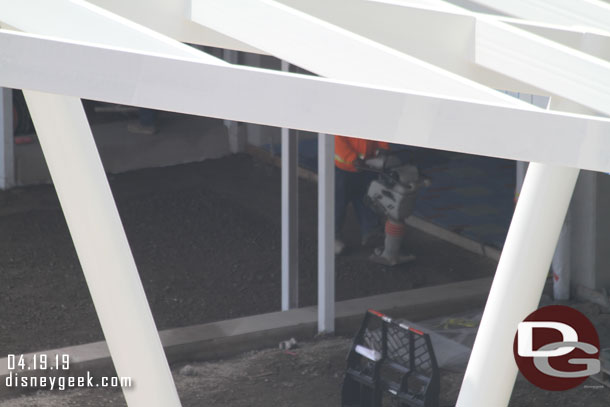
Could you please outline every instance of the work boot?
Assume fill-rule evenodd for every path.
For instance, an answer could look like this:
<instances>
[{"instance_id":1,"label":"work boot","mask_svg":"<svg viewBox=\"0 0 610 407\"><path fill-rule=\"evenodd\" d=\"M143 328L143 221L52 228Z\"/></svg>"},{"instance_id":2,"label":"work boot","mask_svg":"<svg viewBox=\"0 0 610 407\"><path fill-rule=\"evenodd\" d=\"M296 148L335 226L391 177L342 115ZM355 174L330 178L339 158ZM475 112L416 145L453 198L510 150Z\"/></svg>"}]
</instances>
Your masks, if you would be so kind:
<instances>
[{"instance_id":1,"label":"work boot","mask_svg":"<svg viewBox=\"0 0 610 407\"><path fill-rule=\"evenodd\" d=\"M376 249L372 255L368 258L373 262L389 266L393 266L415 260L415 255L402 253L402 244L405 231L405 226L403 223L395 222L388 220L385 227L385 237L384 246Z\"/></svg>"},{"instance_id":2,"label":"work boot","mask_svg":"<svg viewBox=\"0 0 610 407\"><path fill-rule=\"evenodd\" d=\"M337 255L341 255L344 251L346 247L345 243L341 240L337 238L335 240L335 254Z\"/></svg>"},{"instance_id":3,"label":"work boot","mask_svg":"<svg viewBox=\"0 0 610 407\"><path fill-rule=\"evenodd\" d=\"M394 266L410 262L415 260L416 258L413 254L407 253L388 253L388 250L382 247L379 247L374 250L373 254L370 255L369 260L373 262L387 266Z\"/></svg>"}]
</instances>

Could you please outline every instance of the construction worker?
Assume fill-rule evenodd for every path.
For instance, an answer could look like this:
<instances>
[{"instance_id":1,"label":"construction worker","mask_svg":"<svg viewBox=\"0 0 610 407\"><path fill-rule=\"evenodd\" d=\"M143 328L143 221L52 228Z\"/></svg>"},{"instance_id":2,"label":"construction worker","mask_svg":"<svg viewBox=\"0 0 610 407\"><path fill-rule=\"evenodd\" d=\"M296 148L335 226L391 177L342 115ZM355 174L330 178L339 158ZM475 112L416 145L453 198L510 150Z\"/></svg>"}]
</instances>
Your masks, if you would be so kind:
<instances>
[{"instance_id":1,"label":"construction worker","mask_svg":"<svg viewBox=\"0 0 610 407\"><path fill-rule=\"evenodd\" d=\"M335 252L338 256L345 250L345 244L341 237L341 232L345 219L348 204L352 203L359 222L361 235L361 244L366 245L374 234L379 225L378 216L364 202L368 186L375 177L374 173L360 170L364 165L364 161L377 155L380 150L389 150L388 143L342 136L335 136Z\"/></svg>"}]
</instances>

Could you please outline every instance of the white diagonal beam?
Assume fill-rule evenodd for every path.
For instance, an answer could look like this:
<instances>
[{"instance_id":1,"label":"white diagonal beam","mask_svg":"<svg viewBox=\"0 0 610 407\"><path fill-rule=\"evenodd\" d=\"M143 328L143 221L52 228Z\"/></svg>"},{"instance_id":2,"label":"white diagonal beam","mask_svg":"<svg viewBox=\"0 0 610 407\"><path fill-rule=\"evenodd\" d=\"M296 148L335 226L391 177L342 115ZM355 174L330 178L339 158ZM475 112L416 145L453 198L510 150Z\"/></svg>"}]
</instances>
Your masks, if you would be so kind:
<instances>
[{"instance_id":1,"label":"white diagonal beam","mask_svg":"<svg viewBox=\"0 0 610 407\"><path fill-rule=\"evenodd\" d=\"M511 97L491 89L364 37L272 0L193 0L191 14L193 21L249 44L266 52L324 77L367 83L474 100L525 105ZM474 30L474 17L460 22L464 29L470 31Z\"/></svg>"},{"instance_id":2,"label":"white diagonal beam","mask_svg":"<svg viewBox=\"0 0 610 407\"><path fill-rule=\"evenodd\" d=\"M597 85L607 83L610 74L605 62L583 53L589 50L610 58L610 36L598 35L577 45L580 52L505 23L501 20L465 10L429 8L407 1L392 3L367 1L335 0L330 3L323 0L278 0L281 2L394 49L411 55L465 77L497 88L517 90L540 94L549 94L566 99L592 110L605 113L610 109L607 99L610 95ZM546 29L547 34L552 33L554 38L563 38L567 34L572 45L583 35L576 32L556 27L552 30ZM550 75L542 80L535 67L542 65L556 75ZM546 57L536 59L528 44L536 45L536 54ZM576 79L578 83L578 89L570 86ZM514 69L517 62L523 63L518 66L525 69ZM483 52L493 48L494 54ZM480 44L489 44L487 48L482 48ZM500 40L501 46L493 47ZM531 62L531 68L524 65ZM507 60L514 62L506 65Z\"/></svg>"},{"instance_id":3,"label":"white diagonal beam","mask_svg":"<svg viewBox=\"0 0 610 407\"><path fill-rule=\"evenodd\" d=\"M474 49L473 37L476 18L474 14L456 7L446 8L444 2L438 2L439 7L425 7L419 3L415 5L410 2L389 3L355 0L334 0L330 2L323 0L278 0L278 2L348 31L359 37L381 44L388 49L397 51L461 76L468 76ZM369 59L376 56L363 55L361 59ZM359 70L360 63L351 69ZM470 79L480 79L470 75ZM375 72L382 76L379 69ZM403 72L402 76L411 76ZM330 45L322 43L325 48ZM421 86L429 86L427 82ZM369 64L375 64L373 59ZM342 57L342 53L336 57Z\"/></svg>"},{"instance_id":4,"label":"white diagonal beam","mask_svg":"<svg viewBox=\"0 0 610 407\"><path fill-rule=\"evenodd\" d=\"M589 31L585 28L571 27L547 23L530 21L521 19L504 17L496 17L498 21L506 23L530 32L555 42L583 52L606 61L610 61L610 34L603 32L593 32Z\"/></svg>"},{"instance_id":5,"label":"white diagonal beam","mask_svg":"<svg viewBox=\"0 0 610 407\"><path fill-rule=\"evenodd\" d=\"M192 22L188 17L191 0L131 0L127 1L119 0L90 0L90 2L125 18L182 42L187 43L205 45L221 48L256 53L260 53L260 51L207 28Z\"/></svg>"},{"instance_id":6,"label":"white diagonal beam","mask_svg":"<svg viewBox=\"0 0 610 407\"><path fill-rule=\"evenodd\" d=\"M475 62L479 65L530 84L610 116L610 63L564 46L514 27L492 20L477 19L476 36Z\"/></svg>"},{"instance_id":7,"label":"white diagonal beam","mask_svg":"<svg viewBox=\"0 0 610 407\"><path fill-rule=\"evenodd\" d=\"M402 24L385 24L383 28L371 33L370 39L383 34L398 44L406 43L409 37L405 37L403 30L411 30L410 25L416 23L416 29L420 34L419 39L428 40L431 30L439 31L437 27L446 25L447 18L455 20L454 24L449 20L452 29L453 36L438 35L447 43L456 40L452 38L455 33L455 24L461 19L468 15L480 18L489 19L491 15L475 13L442 0L371 0L362 2L351 0L335 0L332 7L321 7L320 0L311 0L304 2L300 0L278 0L283 3L289 4L306 11L311 10L314 15L322 16L322 13L332 13L336 16L340 15L338 11L332 12L337 8L344 7L345 2L351 2L350 15L344 15L343 19L349 24L358 24L359 13L354 11L366 7L380 13L386 7L387 12L383 16L383 20L399 17L403 22L406 17L399 12L398 16L392 17L396 12L395 6L410 7L409 11L412 16L406 27ZM516 18L493 15L494 20L512 25L548 39L584 52L601 59L610 60L610 32L582 26L563 25L546 21L534 21L523 18ZM441 41L440 46L444 55L453 55L460 51L448 49ZM373 19L369 19L368 26L372 28L375 24ZM417 52L426 52L426 47ZM332 21L340 23L341 19ZM387 43L382 40L377 40L383 43ZM385 3L386 6L378 6Z\"/></svg>"},{"instance_id":8,"label":"white diagonal beam","mask_svg":"<svg viewBox=\"0 0 610 407\"><path fill-rule=\"evenodd\" d=\"M179 407L180 403L173 380L118 212L81 102L78 98L46 94L29 90L24 93L73 241L118 375L132 378L135 387L122 389L129 407Z\"/></svg>"},{"instance_id":9,"label":"white diagonal beam","mask_svg":"<svg viewBox=\"0 0 610 407\"><path fill-rule=\"evenodd\" d=\"M498 11L507 15L525 19L552 23L570 26L580 26L603 30L610 34L610 4L599 0L555 0L551 1L547 0L469 0L473 2Z\"/></svg>"},{"instance_id":10,"label":"white diagonal beam","mask_svg":"<svg viewBox=\"0 0 610 407\"><path fill-rule=\"evenodd\" d=\"M610 172L610 119L534 110L495 104L487 104L426 94L246 67L210 64L197 60L183 60L44 38L39 36L0 30L0 86L22 88L171 111L332 134L348 134L355 137L496 157L561 165ZM225 90L230 87L237 91L228 97Z\"/></svg>"},{"instance_id":11,"label":"white diagonal beam","mask_svg":"<svg viewBox=\"0 0 610 407\"><path fill-rule=\"evenodd\" d=\"M221 60L214 57L101 8L83 0L21 0L17 2L10 0L0 0L0 24L21 31L36 34L46 35L81 42L86 42L132 50L185 58L199 58L210 63L226 64Z\"/></svg>"},{"instance_id":12,"label":"white diagonal beam","mask_svg":"<svg viewBox=\"0 0 610 407\"><path fill-rule=\"evenodd\" d=\"M458 398L456 407L489 406L508 406L518 369L512 352L514 336L519 323L537 308L566 213L579 173L578 169L530 163L497 268Z\"/></svg>"}]
</instances>

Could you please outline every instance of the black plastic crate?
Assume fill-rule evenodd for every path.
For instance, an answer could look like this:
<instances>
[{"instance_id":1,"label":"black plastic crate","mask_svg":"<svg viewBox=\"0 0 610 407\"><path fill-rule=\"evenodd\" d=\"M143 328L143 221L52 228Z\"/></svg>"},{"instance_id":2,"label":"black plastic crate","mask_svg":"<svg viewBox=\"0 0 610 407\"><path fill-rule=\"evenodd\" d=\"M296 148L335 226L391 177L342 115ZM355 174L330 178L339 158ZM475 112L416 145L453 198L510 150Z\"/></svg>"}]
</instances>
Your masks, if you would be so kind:
<instances>
[{"instance_id":1,"label":"black plastic crate","mask_svg":"<svg viewBox=\"0 0 610 407\"><path fill-rule=\"evenodd\" d=\"M342 391L342 407L383 407L388 406L411 407L437 407L439 403L440 378L439 371L429 335L373 310L369 310L365 315L362 325L355 338L347 359L347 368Z\"/></svg>"}]
</instances>

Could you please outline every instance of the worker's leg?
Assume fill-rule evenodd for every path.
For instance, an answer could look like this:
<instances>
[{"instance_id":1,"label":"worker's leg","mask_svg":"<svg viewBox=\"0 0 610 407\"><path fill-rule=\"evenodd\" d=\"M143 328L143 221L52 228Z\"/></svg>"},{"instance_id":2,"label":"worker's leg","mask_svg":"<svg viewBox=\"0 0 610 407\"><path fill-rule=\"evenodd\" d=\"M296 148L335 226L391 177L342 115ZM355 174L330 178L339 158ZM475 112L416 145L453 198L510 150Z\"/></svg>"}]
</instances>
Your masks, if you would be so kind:
<instances>
[{"instance_id":1,"label":"worker's leg","mask_svg":"<svg viewBox=\"0 0 610 407\"><path fill-rule=\"evenodd\" d=\"M356 173L354 179L352 202L357 216L361 231L362 243L366 244L379 227L379 219L377 215L365 202L365 200L370 183L375 178L375 174L371 173L363 172L361 173Z\"/></svg>"}]
</instances>

